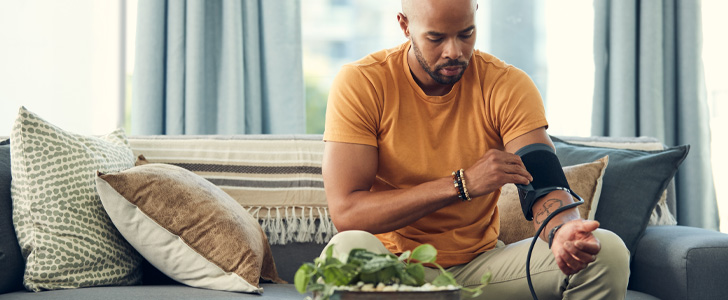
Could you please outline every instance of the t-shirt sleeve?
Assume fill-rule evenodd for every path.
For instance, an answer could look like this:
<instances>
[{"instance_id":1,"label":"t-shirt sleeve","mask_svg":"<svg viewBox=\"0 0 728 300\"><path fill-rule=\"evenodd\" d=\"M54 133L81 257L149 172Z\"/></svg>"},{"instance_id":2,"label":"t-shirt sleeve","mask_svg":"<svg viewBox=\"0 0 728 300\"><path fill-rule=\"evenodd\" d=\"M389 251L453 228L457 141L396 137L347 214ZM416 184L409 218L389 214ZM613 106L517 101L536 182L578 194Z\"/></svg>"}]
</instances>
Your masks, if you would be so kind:
<instances>
[{"instance_id":1,"label":"t-shirt sleeve","mask_svg":"<svg viewBox=\"0 0 728 300\"><path fill-rule=\"evenodd\" d=\"M324 141L330 141L370 145L377 147L377 136L381 111L380 98L370 80L355 66L345 65L336 76L330 90L327 104L324 137Z\"/></svg>"},{"instance_id":2,"label":"t-shirt sleeve","mask_svg":"<svg viewBox=\"0 0 728 300\"><path fill-rule=\"evenodd\" d=\"M503 76L500 77L493 88L491 98L491 113L493 125L499 132L504 145L516 138L533 130L543 127L548 127L548 123L546 119L542 98L536 86L527 74L518 68L510 67Z\"/></svg>"}]
</instances>

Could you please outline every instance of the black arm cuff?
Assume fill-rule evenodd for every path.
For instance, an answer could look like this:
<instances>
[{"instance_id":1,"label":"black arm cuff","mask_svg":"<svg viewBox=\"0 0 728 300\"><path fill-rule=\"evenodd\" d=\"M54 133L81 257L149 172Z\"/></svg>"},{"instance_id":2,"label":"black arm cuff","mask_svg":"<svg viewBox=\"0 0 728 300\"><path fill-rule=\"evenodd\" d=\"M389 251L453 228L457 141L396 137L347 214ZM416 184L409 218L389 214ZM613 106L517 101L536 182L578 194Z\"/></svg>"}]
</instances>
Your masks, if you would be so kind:
<instances>
[{"instance_id":1,"label":"black arm cuff","mask_svg":"<svg viewBox=\"0 0 728 300\"><path fill-rule=\"evenodd\" d=\"M520 156L527 170L533 178L532 184L526 185L515 184L518 188L519 196L522 208L525 218L529 221L533 219L532 207L538 199L555 190L559 189L568 191L573 195L559 161L553 149L548 145L539 143L528 145L518 150L515 154Z\"/></svg>"}]
</instances>

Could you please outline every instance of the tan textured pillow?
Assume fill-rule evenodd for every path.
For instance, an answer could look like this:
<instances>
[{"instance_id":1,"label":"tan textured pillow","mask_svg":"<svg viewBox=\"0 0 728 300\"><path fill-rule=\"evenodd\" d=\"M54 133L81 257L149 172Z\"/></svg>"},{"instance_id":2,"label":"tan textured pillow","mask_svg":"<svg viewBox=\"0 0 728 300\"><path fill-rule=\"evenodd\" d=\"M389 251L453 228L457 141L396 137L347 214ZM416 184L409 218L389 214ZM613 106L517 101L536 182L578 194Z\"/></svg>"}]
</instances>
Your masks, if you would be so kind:
<instances>
[{"instance_id":1,"label":"tan textured pillow","mask_svg":"<svg viewBox=\"0 0 728 300\"><path fill-rule=\"evenodd\" d=\"M602 177L608 163L608 157L606 156L594 162L565 167L563 169L570 186L572 190L582 197L585 203L577 207L582 218L589 219L594 219L594 213L598 204L598 200L601 193L601 187ZM500 230L499 239L508 244L528 238L534 237L536 231L532 222L525 219L520 205L517 189L514 184L507 184L502 189L498 204L500 219Z\"/></svg>"},{"instance_id":2,"label":"tan textured pillow","mask_svg":"<svg viewBox=\"0 0 728 300\"><path fill-rule=\"evenodd\" d=\"M99 174L96 181L101 200L111 219L122 234L149 262L171 278L190 286L220 290L262 293L259 283L260 278L279 282L283 282L278 276L268 241L257 221L226 193L205 179L180 167L164 164L138 164L138 166L122 172L110 174Z\"/></svg>"}]
</instances>

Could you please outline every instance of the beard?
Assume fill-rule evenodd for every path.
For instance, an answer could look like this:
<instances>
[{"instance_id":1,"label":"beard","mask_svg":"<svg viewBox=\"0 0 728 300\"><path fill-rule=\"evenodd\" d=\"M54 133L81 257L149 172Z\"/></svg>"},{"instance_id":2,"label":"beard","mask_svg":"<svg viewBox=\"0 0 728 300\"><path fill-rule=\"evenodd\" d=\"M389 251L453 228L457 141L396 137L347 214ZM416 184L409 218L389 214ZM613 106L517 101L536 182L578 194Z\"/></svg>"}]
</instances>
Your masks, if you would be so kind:
<instances>
[{"instance_id":1,"label":"beard","mask_svg":"<svg viewBox=\"0 0 728 300\"><path fill-rule=\"evenodd\" d=\"M440 84L444 85L448 85L453 84L459 81L464 73L468 65L468 61L460 61L451 59L444 63L440 65L436 65L434 69L430 67L424 58L422 54L414 40L411 40L412 44L417 60L421 66L428 74L433 80ZM444 68L448 67L452 67L455 66L459 66L463 68L458 74L450 76L443 75L439 72Z\"/></svg>"}]
</instances>

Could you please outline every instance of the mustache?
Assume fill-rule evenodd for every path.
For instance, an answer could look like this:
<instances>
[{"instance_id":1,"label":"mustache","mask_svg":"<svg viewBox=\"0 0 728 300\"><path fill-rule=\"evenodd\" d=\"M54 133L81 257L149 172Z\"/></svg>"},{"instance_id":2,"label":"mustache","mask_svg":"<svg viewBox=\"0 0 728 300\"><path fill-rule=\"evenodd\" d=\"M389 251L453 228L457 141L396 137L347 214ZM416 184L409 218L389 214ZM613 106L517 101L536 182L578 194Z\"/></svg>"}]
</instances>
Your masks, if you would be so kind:
<instances>
[{"instance_id":1,"label":"mustache","mask_svg":"<svg viewBox=\"0 0 728 300\"><path fill-rule=\"evenodd\" d=\"M446 67L457 66L466 67L468 63L467 62L467 61L450 60L440 65L436 66L436 69L441 69Z\"/></svg>"}]
</instances>

